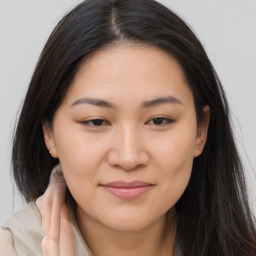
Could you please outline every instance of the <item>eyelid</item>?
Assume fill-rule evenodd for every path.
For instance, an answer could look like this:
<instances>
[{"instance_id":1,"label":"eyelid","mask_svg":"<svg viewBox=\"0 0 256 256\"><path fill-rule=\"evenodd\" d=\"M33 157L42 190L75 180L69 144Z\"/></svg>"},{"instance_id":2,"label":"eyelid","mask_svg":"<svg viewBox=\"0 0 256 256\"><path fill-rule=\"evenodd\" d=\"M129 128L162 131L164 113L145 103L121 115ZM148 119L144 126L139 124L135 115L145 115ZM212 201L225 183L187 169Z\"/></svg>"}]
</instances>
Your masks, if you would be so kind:
<instances>
[{"instance_id":1,"label":"eyelid","mask_svg":"<svg viewBox=\"0 0 256 256\"><path fill-rule=\"evenodd\" d=\"M84 120L80 122L82 125L95 128L99 128L103 126L107 125L106 124L109 125L109 122L103 118L91 118L93 119ZM151 124L158 127L159 127L168 125L176 121L173 118L164 116L153 116L155 117L151 117L146 123L147 124L152 121L158 119L162 119L164 122L164 124ZM94 121L102 121L104 123L102 124L98 125L89 124Z\"/></svg>"},{"instance_id":2,"label":"eyelid","mask_svg":"<svg viewBox=\"0 0 256 256\"><path fill-rule=\"evenodd\" d=\"M109 126L109 124L105 119L101 118L91 118L93 119L84 120L80 122L82 125L90 127L97 127L95 128L104 126L106 125L96 125L90 124L91 122L96 121L102 121L108 124Z\"/></svg>"},{"instance_id":3,"label":"eyelid","mask_svg":"<svg viewBox=\"0 0 256 256\"><path fill-rule=\"evenodd\" d=\"M156 116L152 117L148 122L147 120L146 124L150 122L151 121L155 120L156 119L163 119L165 122L165 124L162 124L158 125L154 124L152 125L157 126L159 127L168 125L176 121L173 119L174 118L163 116Z\"/></svg>"}]
</instances>

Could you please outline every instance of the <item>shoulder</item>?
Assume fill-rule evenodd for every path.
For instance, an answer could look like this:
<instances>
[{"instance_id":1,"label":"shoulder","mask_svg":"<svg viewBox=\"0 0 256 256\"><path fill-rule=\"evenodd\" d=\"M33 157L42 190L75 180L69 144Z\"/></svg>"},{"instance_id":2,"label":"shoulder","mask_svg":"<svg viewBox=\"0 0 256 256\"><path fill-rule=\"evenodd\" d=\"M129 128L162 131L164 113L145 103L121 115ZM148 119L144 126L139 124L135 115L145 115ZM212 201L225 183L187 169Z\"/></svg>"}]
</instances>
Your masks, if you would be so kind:
<instances>
[{"instance_id":1,"label":"shoulder","mask_svg":"<svg viewBox=\"0 0 256 256\"><path fill-rule=\"evenodd\" d=\"M15 256L19 255L26 256L42 256L41 242L44 236L44 233L42 227L42 219L41 214L35 202L31 202L22 210L13 216L8 222L4 224L2 230L0 226L0 256ZM71 225L73 233L74 245L74 255L92 255L80 232L79 228L77 224L76 219L73 207L69 208L70 212L70 217Z\"/></svg>"},{"instance_id":2,"label":"shoulder","mask_svg":"<svg viewBox=\"0 0 256 256\"><path fill-rule=\"evenodd\" d=\"M7 227L11 229L11 230L15 230L19 228L20 227L31 230L31 228L38 227L42 226L41 225L41 215L39 210L34 201L29 203L28 203L26 207L17 213L7 222L2 226Z\"/></svg>"},{"instance_id":3,"label":"shoulder","mask_svg":"<svg viewBox=\"0 0 256 256\"><path fill-rule=\"evenodd\" d=\"M15 256L17 255L15 250L14 247L14 243L12 234L10 230L5 228L0 228L0 256Z\"/></svg>"},{"instance_id":4,"label":"shoulder","mask_svg":"<svg viewBox=\"0 0 256 256\"><path fill-rule=\"evenodd\" d=\"M8 239L10 245L15 248L16 252L20 255L41 255L41 241L44 235L41 225L41 215L35 203L36 202L30 202L27 207L22 210L13 216L8 222L3 225L2 234L5 240Z\"/></svg>"}]
</instances>

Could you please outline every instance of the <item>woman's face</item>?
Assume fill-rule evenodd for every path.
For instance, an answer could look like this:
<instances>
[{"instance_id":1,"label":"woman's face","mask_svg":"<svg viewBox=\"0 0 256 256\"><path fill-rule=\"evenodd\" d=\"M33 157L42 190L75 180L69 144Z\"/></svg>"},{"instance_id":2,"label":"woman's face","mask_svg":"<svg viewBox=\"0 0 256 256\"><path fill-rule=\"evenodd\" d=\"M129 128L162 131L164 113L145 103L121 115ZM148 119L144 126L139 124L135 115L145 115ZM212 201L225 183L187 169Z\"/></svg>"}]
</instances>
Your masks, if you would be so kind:
<instances>
[{"instance_id":1,"label":"woman's face","mask_svg":"<svg viewBox=\"0 0 256 256\"><path fill-rule=\"evenodd\" d=\"M181 68L175 59L165 52L157 48L144 46L116 46L91 54L80 67L62 104L55 114L52 129L47 124L43 126L46 144L52 155L60 160L67 185L77 204L77 212L80 217L112 229L134 231L143 229L165 218L167 211L174 206L184 191L189 181L194 157L198 156L202 150L206 139L207 127L207 122L198 127L192 93L186 81Z\"/></svg>"}]
</instances>

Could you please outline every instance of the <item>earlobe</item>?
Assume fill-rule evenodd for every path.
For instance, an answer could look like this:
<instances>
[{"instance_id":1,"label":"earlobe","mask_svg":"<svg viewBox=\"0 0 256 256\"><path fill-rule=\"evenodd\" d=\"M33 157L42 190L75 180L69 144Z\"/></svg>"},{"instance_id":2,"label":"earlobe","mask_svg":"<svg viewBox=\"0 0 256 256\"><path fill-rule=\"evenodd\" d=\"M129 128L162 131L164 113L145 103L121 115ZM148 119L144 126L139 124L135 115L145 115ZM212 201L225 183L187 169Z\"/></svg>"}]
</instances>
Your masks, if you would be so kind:
<instances>
[{"instance_id":1,"label":"earlobe","mask_svg":"<svg viewBox=\"0 0 256 256\"><path fill-rule=\"evenodd\" d=\"M58 155L56 150L55 143L54 139L53 132L51 125L47 122L43 122L42 125L43 132L44 138L45 143L48 150L50 154L53 158L58 158Z\"/></svg>"},{"instance_id":2,"label":"earlobe","mask_svg":"<svg viewBox=\"0 0 256 256\"><path fill-rule=\"evenodd\" d=\"M208 129L209 125L210 117L210 109L208 105L207 105L202 108L203 113L203 120L199 125L197 131L196 143L195 148L195 152L194 157L198 157L203 151L207 138Z\"/></svg>"}]
</instances>

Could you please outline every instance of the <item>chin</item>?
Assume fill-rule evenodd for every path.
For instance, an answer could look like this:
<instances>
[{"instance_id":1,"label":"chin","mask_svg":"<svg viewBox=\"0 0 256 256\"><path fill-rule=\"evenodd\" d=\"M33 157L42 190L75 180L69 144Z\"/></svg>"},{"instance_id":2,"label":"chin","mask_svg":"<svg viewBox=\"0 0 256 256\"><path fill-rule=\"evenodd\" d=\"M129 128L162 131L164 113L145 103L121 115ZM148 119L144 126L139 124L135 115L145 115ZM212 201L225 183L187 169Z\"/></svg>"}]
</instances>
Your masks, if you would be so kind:
<instances>
[{"instance_id":1,"label":"chin","mask_svg":"<svg viewBox=\"0 0 256 256\"><path fill-rule=\"evenodd\" d=\"M127 214L119 214L108 216L108 218L104 218L104 220L103 224L109 228L110 228L116 231L125 232L138 232L144 230L158 221L151 218L147 218L147 214L138 214L134 213L129 215Z\"/></svg>"},{"instance_id":2,"label":"chin","mask_svg":"<svg viewBox=\"0 0 256 256\"><path fill-rule=\"evenodd\" d=\"M110 223L106 223L105 225L107 224L107 227L115 231L122 232L139 232L147 228L147 223L141 223L137 221L122 222L120 221L121 222Z\"/></svg>"}]
</instances>

